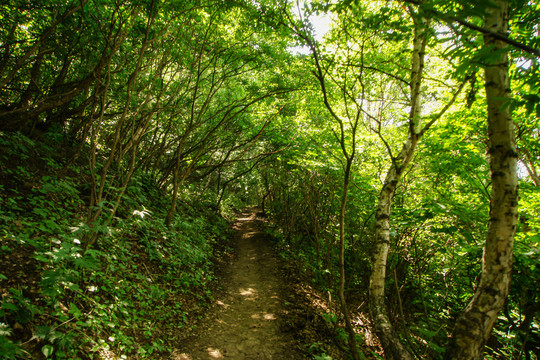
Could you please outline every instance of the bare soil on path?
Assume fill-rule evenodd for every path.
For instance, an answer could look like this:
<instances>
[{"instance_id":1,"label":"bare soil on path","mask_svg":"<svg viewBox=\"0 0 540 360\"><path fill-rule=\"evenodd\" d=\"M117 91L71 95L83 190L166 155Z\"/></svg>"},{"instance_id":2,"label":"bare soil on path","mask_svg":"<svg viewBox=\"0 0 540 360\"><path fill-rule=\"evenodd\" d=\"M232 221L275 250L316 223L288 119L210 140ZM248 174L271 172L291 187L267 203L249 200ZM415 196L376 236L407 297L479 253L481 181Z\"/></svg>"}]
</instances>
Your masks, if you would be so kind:
<instances>
[{"instance_id":1,"label":"bare soil on path","mask_svg":"<svg viewBox=\"0 0 540 360\"><path fill-rule=\"evenodd\" d=\"M262 232L262 221L256 217L256 207L245 211L237 220L234 227L236 234L236 258L226 271L223 281L224 290L216 301L215 310L182 346L181 352L174 357L178 360L213 360L217 359L258 360L262 359L285 360L304 359L301 347L293 337L293 332L287 330L288 313L284 305L290 291L280 275L280 262L273 249L268 235Z\"/></svg>"}]
</instances>

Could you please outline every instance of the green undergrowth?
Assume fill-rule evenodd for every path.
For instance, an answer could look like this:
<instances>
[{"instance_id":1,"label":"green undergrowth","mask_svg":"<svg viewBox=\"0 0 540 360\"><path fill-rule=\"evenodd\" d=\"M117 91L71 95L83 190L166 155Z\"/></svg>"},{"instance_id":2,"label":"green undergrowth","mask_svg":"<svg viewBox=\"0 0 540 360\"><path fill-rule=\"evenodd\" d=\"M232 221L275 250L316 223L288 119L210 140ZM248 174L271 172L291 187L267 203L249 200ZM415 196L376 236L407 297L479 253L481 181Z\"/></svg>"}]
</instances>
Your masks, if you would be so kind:
<instances>
[{"instance_id":1,"label":"green undergrowth","mask_svg":"<svg viewBox=\"0 0 540 360\"><path fill-rule=\"evenodd\" d=\"M59 153L53 138L37 142L20 135L0 133L0 353L3 359L150 359L169 358L178 342L201 315L212 296L217 260L230 251L227 243L230 236L228 224L203 201L182 203L169 227L165 226L164 219L170 200L158 187L149 174L136 174L113 221L100 224L98 241L91 247L84 250L84 237L88 230L86 220L88 197L87 170L81 163L69 166L57 159L67 158Z\"/></svg>"}]
</instances>

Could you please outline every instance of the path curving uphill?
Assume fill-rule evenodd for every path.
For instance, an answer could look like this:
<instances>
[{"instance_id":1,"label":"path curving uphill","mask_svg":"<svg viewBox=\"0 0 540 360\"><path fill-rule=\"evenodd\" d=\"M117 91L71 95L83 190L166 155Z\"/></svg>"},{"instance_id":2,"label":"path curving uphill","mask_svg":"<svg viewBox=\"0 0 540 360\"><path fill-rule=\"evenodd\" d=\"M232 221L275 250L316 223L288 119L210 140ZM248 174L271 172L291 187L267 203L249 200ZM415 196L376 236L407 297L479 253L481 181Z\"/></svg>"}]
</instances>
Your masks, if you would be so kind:
<instances>
[{"instance_id":1,"label":"path curving uphill","mask_svg":"<svg viewBox=\"0 0 540 360\"><path fill-rule=\"evenodd\" d=\"M223 285L225 289L220 299L216 299L217 310L182 347L182 353L173 356L177 360L212 360L219 359L252 360L270 359L277 360L287 360L302 359L300 348L289 332L283 331L287 316L284 308L286 285L279 276L279 262L271 247L269 237L261 231L262 223L256 216L256 207L245 211L237 220L234 227L236 234L237 257L229 269Z\"/></svg>"}]
</instances>

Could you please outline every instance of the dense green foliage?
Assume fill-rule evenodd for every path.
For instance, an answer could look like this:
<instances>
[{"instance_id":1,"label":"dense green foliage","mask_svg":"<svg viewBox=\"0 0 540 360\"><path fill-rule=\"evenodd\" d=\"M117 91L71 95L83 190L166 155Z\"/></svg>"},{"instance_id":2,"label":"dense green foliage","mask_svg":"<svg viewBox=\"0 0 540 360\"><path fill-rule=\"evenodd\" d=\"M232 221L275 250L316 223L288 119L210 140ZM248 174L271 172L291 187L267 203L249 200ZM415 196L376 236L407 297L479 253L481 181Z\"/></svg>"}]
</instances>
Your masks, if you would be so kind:
<instances>
[{"instance_id":1,"label":"dense green foliage","mask_svg":"<svg viewBox=\"0 0 540 360\"><path fill-rule=\"evenodd\" d=\"M426 134L410 166L401 179L394 197L390 232L391 244L387 270L387 301L390 317L407 345L417 357L442 358L455 320L475 291L479 276L491 196L489 166L486 156L487 135L485 94L479 85L484 81L479 72L487 55L478 49L478 34L467 28L444 28L440 23L437 36L428 45L423 116L428 120L437 116L461 83L465 86L456 101ZM397 153L406 133L407 89L411 32L411 24L403 20L403 9L389 6L380 8L356 1L351 4L315 8L339 12L333 31L315 51L317 56L310 65L314 72L317 59L324 64L327 99L339 112L345 123L345 143L350 144L353 126L351 115L356 107L362 107L363 126L357 134L358 152L354 163L346 219L347 292L355 304L365 304L373 251L375 210L379 191L387 167ZM339 280L338 249L339 202L342 193L341 180L346 164L341 155L340 125L322 107L323 94L316 90L299 96L302 100L320 98L320 102L301 100L297 113L307 125L300 129L307 141L299 146L301 155L294 151L278 165L274 164L261 171L267 194L267 209L283 228L284 248L289 255L302 261L318 285L336 293ZM539 195L535 173L538 166L537 150L529 159L527 153L538 144L538 113L524 82L537 84L538 78L534 72L539 60L516 50L513 67L514 113L522 162L520 166L520 218L517 230L511 293L488 344L488 356L495 358L535 358L539 357L538 306L539 254L537 211L533 204ZM525 11L521 7L537 11L538 5L521 3L512 11L514 31L518 27L539 26L535 23L517 22ZM463 9L458 6L452 15L442 2L425 11L463 18ZM474 39L464 44L453 33ZM483 14L483 10L476 8L466 15Z\"/></svg>"},{"instance_id":2,"label":"dense green foliage","mask_svg":"<svg viewBox=\"0 0 540 360\"><path fill-rule=\"evenodd\" d=\"M407 348L419 358L442 358L456 319L476 291L489 219L491 187L483 69L491 64L490 49L482 46L482 24L489 1L312 1L306 10L287 1L170 1L150 0L116 1L14 1L0 4L0 354L6 358L168 358L177 340L211 298L214 263L228 251L226 219L246 204L259 205L271 217L285 257L295 260L316 286L337 298L340 280L340 224L343 232L347 296L361 347L366 354L381 352L373 343L363 344L370 332L359 316L365 311L374 256L376 208L387 169L393 165L410 131L412 43L420 28L427 38L421 95L421 118L429 124L393 195L386 287L388 315ZM486 358L540 358L540 149L539 4L535 1L511 1L509 46L511 89L510 108L516 128L520 182L519 220L515 236L513 277L509 296L487 346ZM307 17L316 13L332 16L333 28L318 42ZM327 315L329 324L343 324L337 307ZM343 219L339 215L345 192L347 201ZM340 330L338 340L345 344L348 335Z\"/></svg>"},{"instance_id":3,"label":"dense green foliage","mask_svg":"<svg viewBox=\"0 0 540 360\"><path fill-rule=\"evenodd\" d=\"M80 241L86 230L83 211L88 191L88 166L72 166L62 170L63 154L54 154L58 144L53 140L38 143L20 134L10 135L2 134L0 141L3 165L3 179L1 211L2 245L2 294L0 351L5 359L48 357L62 359L107 357L111 354L154 357L171 352L176 341L202 312L211 294L209 286L214 278L213 263L227 251L228 225L206 203L183 205L169 228L163 224L170 197L164 195L154 180L143 174L131 181L114 223L97 229L102 235L98 246L84 250Z\"/></svg>"}]
</instances>

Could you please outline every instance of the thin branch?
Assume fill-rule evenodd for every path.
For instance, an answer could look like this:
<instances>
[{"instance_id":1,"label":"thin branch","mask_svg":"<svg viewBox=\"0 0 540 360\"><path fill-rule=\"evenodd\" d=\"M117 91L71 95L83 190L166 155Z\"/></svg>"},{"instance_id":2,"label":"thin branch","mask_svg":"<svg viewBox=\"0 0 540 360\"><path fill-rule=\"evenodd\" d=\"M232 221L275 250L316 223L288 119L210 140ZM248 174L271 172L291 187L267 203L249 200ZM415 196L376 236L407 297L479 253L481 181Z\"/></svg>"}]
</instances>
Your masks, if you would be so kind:
<instances>
[{"instance_id":1,"label":"thin branch","mask_svg":"<svg viewBox=\"0 0 540 360\"><path fill-rule=\"evenodd\" d=\"M441 111L432 118L422 129L419 134L419 136L423 136L424 133L438 120L443 116L446 112L454 103L458 96L461 92L465 85L468 81L469 81L470 77L469 75L460 85L458 89L453 95L450 101L445 105Z\"/></svg>"}]
</instances>

